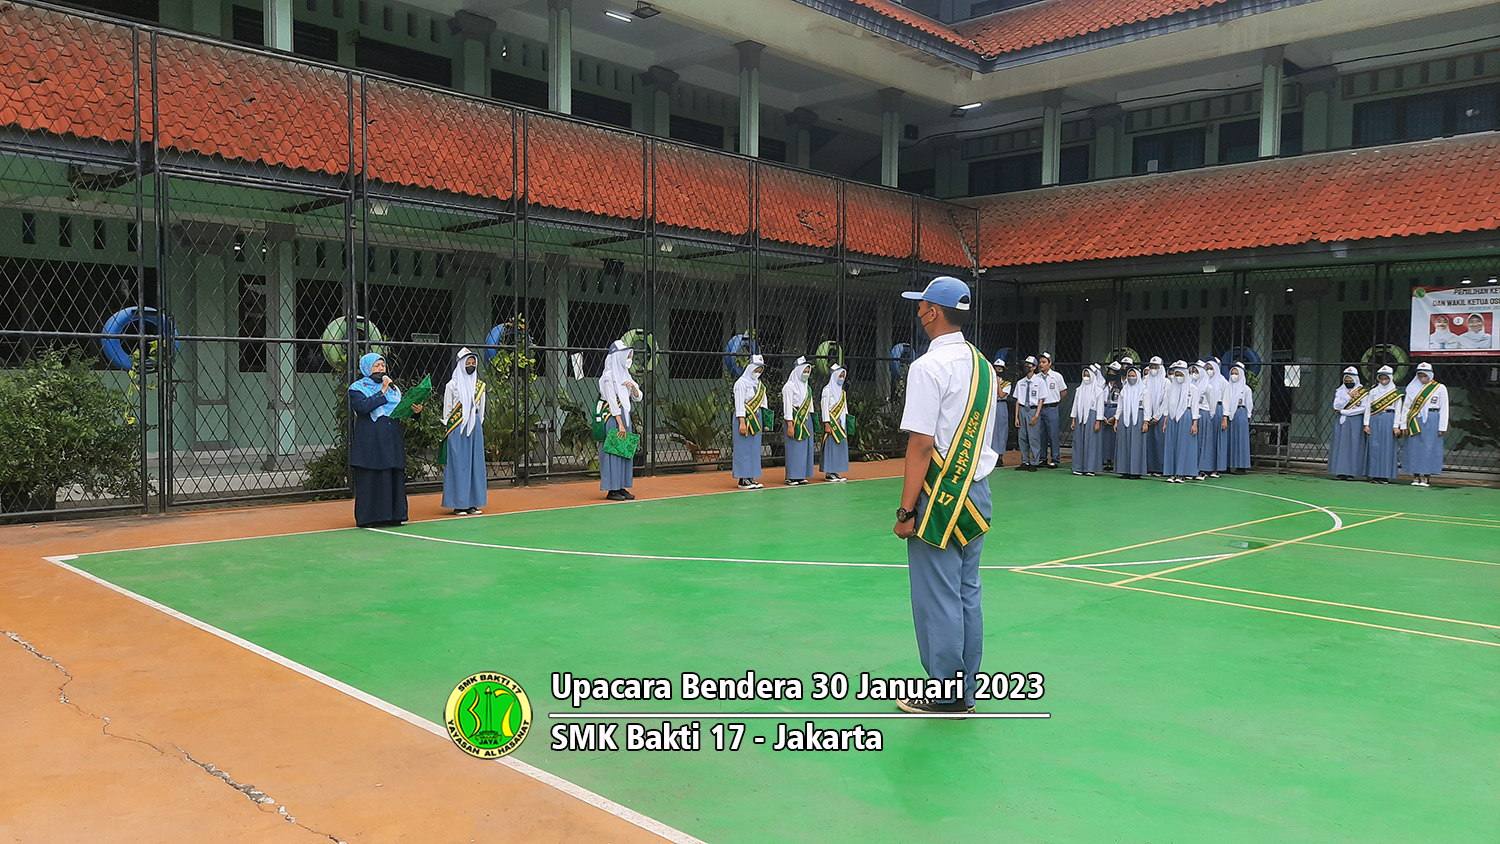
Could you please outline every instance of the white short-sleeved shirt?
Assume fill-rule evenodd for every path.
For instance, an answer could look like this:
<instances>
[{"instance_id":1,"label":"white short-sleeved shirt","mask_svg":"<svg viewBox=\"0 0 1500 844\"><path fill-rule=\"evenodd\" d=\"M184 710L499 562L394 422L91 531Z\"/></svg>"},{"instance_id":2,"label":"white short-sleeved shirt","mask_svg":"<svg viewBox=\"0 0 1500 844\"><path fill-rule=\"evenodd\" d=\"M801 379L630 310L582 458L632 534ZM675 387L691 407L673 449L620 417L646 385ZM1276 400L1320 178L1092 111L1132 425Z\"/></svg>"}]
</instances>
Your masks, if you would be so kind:
<instances>
[{"instance_id":1,"label":"white short-sleeved shirt","mask_svg":"<svg viewBox=\"0 0 1500 844\"><path fill-rule=\"evenodd\" d=\"M1068 389L1066 382L1062 375L1054 369L1050 371L1043 377L1046 387L1046 391L1043 397L1043 404L1051 404L1059 402L1062 397L1062 393Z\"/></svg>"},{"instance_id":2,"label":"white short-sleeved shirt","mask_svg":"<svg viewBox=\"0 0 1500 844\"><path fill-rule=\"evenodd\" d=\"M1031 408L1041 403L1045 389L1045 385L1039 374L1034 371L1032 375L1024 377L1017 382L1013 392L1019 404L1023 407Z\"/></svg>"},{"instance_id":3,"label":"white short-sleeved shirt","mask_svg":"<svg viewBox=\"0 0 1500 844\"><path fill-rule=\"evenodd\" d=\"M901 424L902 431L934 436L936 452L940 459L945 459L962 422L962 417L967 407L971 380L973 375L973 355L961 332L953 332L932 340L928 351L912 364L908 374L905 406ZM992 411L989 423L980 436L980 449L974 476L976 480L987 477L1000 459L992 444L992 432L996 417ZM992 408L995 400L993 379L989 400Z\"/></svg>"}]
</instances>

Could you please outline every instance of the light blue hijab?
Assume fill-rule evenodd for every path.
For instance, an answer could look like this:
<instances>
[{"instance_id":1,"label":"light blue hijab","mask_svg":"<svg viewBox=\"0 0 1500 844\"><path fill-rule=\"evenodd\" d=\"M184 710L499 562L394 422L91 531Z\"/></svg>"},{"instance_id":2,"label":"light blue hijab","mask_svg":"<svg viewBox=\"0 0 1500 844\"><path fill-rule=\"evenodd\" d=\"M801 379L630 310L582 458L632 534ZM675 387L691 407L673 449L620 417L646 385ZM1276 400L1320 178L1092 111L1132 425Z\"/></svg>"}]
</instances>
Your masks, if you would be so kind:
<instances>
[{"instance_id":1,"label":"light blue hijab","mask_svg":"<svg viewBox=\"0 0 1500 844\"><path fill-rule=\"evenodd\" d=\"M371 352L362 356L359 361L360 371L365 377L351 384L349 390L359 392L367 398L380 392L382 381L371 377L372 368L376 362L384 360L382 355ZM388 416L400 402L401 392L393 382L386 394L386 403L370 412L370 419L375 422L383 416Z\"/></svg>"}]
</instances>

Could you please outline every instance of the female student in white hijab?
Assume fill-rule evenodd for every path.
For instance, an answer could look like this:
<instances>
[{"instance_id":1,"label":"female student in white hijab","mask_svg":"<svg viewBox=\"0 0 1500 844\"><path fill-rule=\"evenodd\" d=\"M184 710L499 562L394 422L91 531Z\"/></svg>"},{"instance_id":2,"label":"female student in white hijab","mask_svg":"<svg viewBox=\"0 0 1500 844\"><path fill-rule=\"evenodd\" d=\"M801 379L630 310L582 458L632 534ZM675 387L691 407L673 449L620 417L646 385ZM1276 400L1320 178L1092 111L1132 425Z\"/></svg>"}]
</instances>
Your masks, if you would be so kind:
<instances>
[{"instance_id":1,"label":"female student in white hijab","mask_svg":"<svg viewBox=\"0 0 1500 844\"><path fill-rule=\"evenodd\" d=\"M1366 474L1367 454L1367 444L1363 421L1368 389L1361 385L1357 367L1349 366L1343 370L1341 384L1334 396L1332 407L1337 416L1330 446L1328 472L1340 480L1347 481Z\"/></svg>"},{"instance_id":2,"label":"female student in white hijab","mask_svg":"<svg viewBox=\"0 0 1500 844\"><path fill-rule=\"evenodd\" d=\"M1214 415L1214 409L1217 405L1217 401L1213 395L1211 380L1208 376L1205 362L1197 359L1188 367L1188 379L1193 387L1195 402L1195 411L1201 436L1195 436L1195 441L1198 448L1199 462L1196 480L1205 480L1216 464L1217 460L1213 450L1217 440L1211 435L1211 425L1217 424L1218 417Z\"/></svg>"},{"instance_id":3,"label":"female student in white hijab","mask_svg":"<svg viewBox=\"0 0 1500 844\"><path fill-rule=\"evenodd\" d=\"M1164 395L1160 412L1166 427L1164 455L1164 473L1171 483L1182 483L1197 476L1199 464L1197 437L1199 431L1197 415L1198 397L1198 386L1188 378L1188 365L1180 360L1172 363L1170 380Z\"/></svg>"},{"instance_id":4,"label":"female student in white hijab","mask_svg":"<svg viewBox=\"0 0 1500 844\"><path fill-rule=\"evenodd\" d=\"M758 354L752 356L734 385L734 399L732 441L733 448L732 473L740 490L759 489L764 486L756 480L762 475L761 457L762 411L767 405L765 389L760 379L764 369L764 358Z\"/></svg>"},{"instance_id":5,"label":"female student in white hijab","mask_svg":"<svg viewBox=\"0 0 1500 844\"><path fill-rule=\"evenodd\" d=\"M1405 470L1414 476L1412 486L1429 487L1432 474L1441 474L1444 454L1444 437L1449 425L1449 398L1446 386L1434 381L1432 364L1425 362L1418 365L1416 375L1405 390L1405 424L1407 436L1402 461Z\"/></svg>"},{"instance_id":6,"label":"female student in white hijab","mask_svg":"<svg viewBox=\"0 0 1500 844\"><path fill-rule=\"evenodd\" d=\"M1119 406L1115 422L1116 434L1116 447L1115 472L1126 479L1141 479L1147 471L1146 416L1147 391L1138 366L1131 365L1127 368L1119 399Z\"/></svg>"},{"instance_id":7,"label":"female student in white hijab","mask_svg":"<svg viewBox=\"0 0 1500 844\"><path fill-rule=\"evenodd\" d=\"M1104 392L1103 409L1101 416L1102 426L1100 435L1101 443L1102 465L1104 470L1109 471L1113 470L1116 453L1117 434L1114 423L1118 413L1118 400L1121 387L1122 366L1118 361L1110 363L1101 384Z\"/></svg>"},{"instance_id":8,"label":"female student in white hijab","mask_svg":"<svg viewBox=\"0 0 1500 844\"><path fill-rule=\"evenodd\" d=\"M1247 379L1247 371L1243 363L1237 361L1232 367L1222 398L1223 415L1227 424L1227 452L1221 456L1221 464L1235 475L1245 475L1250 465L1250 434L1249 421L1253 413L1253 393Z\"/></svg>"},{"instance_id":9,"label":"female student in white hijab","mask_svg":"<svg viewBox=\"0 0 1500 844\"><path fill-rule=\"evenodd\" d=\"M1373 387L1365 401L1364 431L1367 436L1367 473L1372 483L1386 484L1398 475L1398 438L1403 428L1403 394L1392 381L1393 371L1387 364L1377 371L1377 385Z\"/></svg>"},{"instance_id":10,"label":"female student in white hijab","mask_svg":"<svg viewBox=\"0 0 1500 844\"><path fill-rule=\"evenodd\" d=\"M606 437L614 436L623 439L630 433L632 420L631 410L632 402L642 399L642 392L630 374L633 364L633 348L620 341L615 341L606 356L603 373L598 382L600 395L610 415L606 428ZM607 492L606 499L613 501L632 500L636 497L628 490L633 486L633 460L606 451L600 444L600 489Z\"/></svg>"},{"instance_id":11,"label":"female student in white hijab","mask_svg":"<svg viewBox=\"0 0 1500 844\"><path fill-rule=\"evenodd\" d=\"M479 515L487 499L487 475L485 457L483 424L487 402L485 383L477 377L478 358L468 347L459 350L454 371L444 390L443 411L446 432L440 461L444 466L442 506L451 509L454 515Z\"/></svg>"},{"instance_id":12,"label":"female student in white hijab","mask_svg":"<svg viewBox=\"0 0 1500 844\"><path fill-rule=\"evenodd\" d=\"M1003 356L997 355L993 362L995 373L994 382L996 386L996 414L994 418L992 443L996 453L1000 455L1003 464L1003 458L1008 448L1008 435L1012 415L1009 410L1009 400L1013 387L1012 383L1003 378L1006 362Z\"/></svg>"},{"instance_id":13,"label":"female student in white hijab","mask_svg":"<svg viewBox=\"0 0 1500 844\"><path fill-rule=\"evenodd\" d=\"M1211 358L1201 363L1202 379L1199 383L1204 395L1199 407L1207 407L1207 420L1200 412L1200 454L1203 458L1200 467L1200 473L1210 478L1218 478L1226 468L1227 436L1227 421L1223 415L1223 394L1228 383L1221 373L1217 359Z\"/></svg>"},{"instance_id":14,"label":"female student in white hijab","mask_svg":"<svg viewBox=\"0 0 1500 844\"><path fill-rule=\"evenodd\" d=\"M785 447L786 461L785 484L789 486L806 485L814 472L813 401L809 382L812 366L804 357L799 356L794 364L782 389L783 409L785 424Z\"/></svg>"},{"instance_id":15,"label":"female student in white hijab","mask_svg":"<svg viewBox=\"0 0 1500 844\"><path fill-rule=\"evenodd\" d=\"M1161 409L1168 384L1168 379L1162 359L1158 356L1152 356L1145 379L1147 416L1147 475L1161 478L1163 471L1165 435L1166 427L1162 420Z\"/></svg>"},{"instance_id":16,"label":"female student in white hijab","mask_svg":"<svg viewBox=\"0 0 1500 844\"><path fill-rule=\"evenodd\" d=\"M821 467L828 482L844 482L848 479L843 475L849 468L848 420L847 399L844 387L848 372L843 366L835 364L831 367L828 384L822 389L820 406L824 434Z\"/></svg>"},{"instance_id":17,"label":"female student in white hijab","mask_svg":"<svg viewBox=\"0 0 1500 844\"><path fill-rule=\"evenodd\" d=\"M1072 456L1072 471L1074 475L1095 476L1103 470L1101 431L1104 412L1104 390L1097 366L1083 368L1079 387L1075 393L1071 413L1071 429L1073 433Z\"/></svg>"}]
</instances>

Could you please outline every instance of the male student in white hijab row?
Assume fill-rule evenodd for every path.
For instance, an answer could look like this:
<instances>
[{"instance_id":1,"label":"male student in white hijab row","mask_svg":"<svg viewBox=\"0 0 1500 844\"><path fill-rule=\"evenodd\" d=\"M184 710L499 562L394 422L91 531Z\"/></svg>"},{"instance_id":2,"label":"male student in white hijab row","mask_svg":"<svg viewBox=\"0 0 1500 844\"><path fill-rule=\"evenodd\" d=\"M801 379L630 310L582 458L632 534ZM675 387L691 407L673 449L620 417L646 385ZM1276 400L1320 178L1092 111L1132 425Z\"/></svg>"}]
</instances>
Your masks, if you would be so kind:
<instances>
[{"instance_id":1,"label":"male student in white hijab row","mask_svg":"<svg viewBox=\"0 0 1500 844\"><path fill-rule=\"evenodd\" d=\"M909 433L901 501L893 533L906 541L913 617L920 660L930 679L951 682L962 672L961 690L956 682L941 695L898 700L899 709L912 713L972 713L983 640L979 561L992 510L988 477L999 460L991 439L996 410L995 372L983 354L965 340L961 330L970 318L971 298L968 286L957 278L937 277L921 292L903 292L903 298L918 300L917 316L932 343L910 367L901 428Z\"/></svg>"}]
</instances>

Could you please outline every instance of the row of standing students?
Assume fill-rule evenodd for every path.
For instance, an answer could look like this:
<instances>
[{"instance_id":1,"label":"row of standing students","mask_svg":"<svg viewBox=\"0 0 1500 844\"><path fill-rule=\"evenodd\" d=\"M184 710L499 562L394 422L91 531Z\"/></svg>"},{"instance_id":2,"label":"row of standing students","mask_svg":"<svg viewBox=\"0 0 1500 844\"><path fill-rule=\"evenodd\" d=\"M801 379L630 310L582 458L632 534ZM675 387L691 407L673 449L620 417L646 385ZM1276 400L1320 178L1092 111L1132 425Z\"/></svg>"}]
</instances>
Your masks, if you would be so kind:
<instances>
[{"instance_id":1,"label":"row of standing students","mask_svg":"<svg viewBox=\"0 0 1500 844\"><path fill-rule=\"evenodd\" d=\"M1109 470L1125 478L1166 477L1174 482L1218 477L1225 472L1244 474L1250 466L1250 420L1254 411L1254 397L1244 365L1235 363L1226 379L1219 371L1220 361L1175 362L1170 377L1160 357L1153 357L1144 368L1127 359L1109 365L1109 375L1097 364L1084 368L1072 408L1070 426L1073 433L1072 474L1092 477ZM1017 470L1026 471L1053 464L1044 463L1043 439L1049 433L1043 428L1050 390L1041 379L1050 377L1042 360L1026 358L1027 377L1016 386L1017 402L1015 417L1020 434L1022 461ZM1044 398L1028 404L1027 395ZM996 359L996 368L1004 368L1004 359Z\"/></svg>"},{"instance_id":2,"label":"row of standing students","mask_svg":"<svg viewBox=\"0 0 1500 844\"><path fill-rule=\"evenodd\" d=\"M1432 475L1441 474L1444 457L1444 440L1449 424L1449 396L1446 386L1435 380L1432 365L1423 361L1403 393L1393 382L1393 368L1384 365L1376 373L1376 384L1365 388L1355 367L1345 368L1341 385L1336 391L1331 407L1337 415L1330 447L1328 471L1342 481L1366 476L1372 483L1385 484L1398 477L1400 467L1413 476L1412 486L1429 487Z\"/></svg>"}]
</instances>

